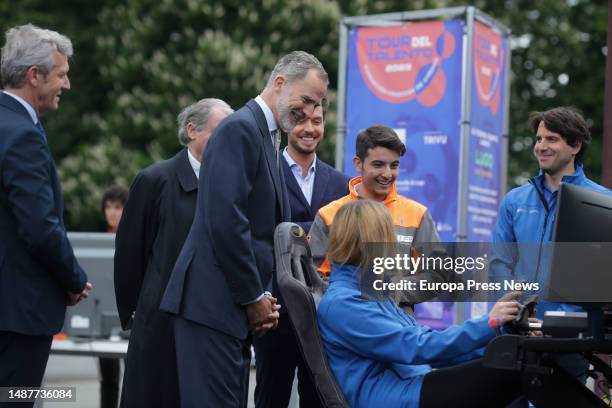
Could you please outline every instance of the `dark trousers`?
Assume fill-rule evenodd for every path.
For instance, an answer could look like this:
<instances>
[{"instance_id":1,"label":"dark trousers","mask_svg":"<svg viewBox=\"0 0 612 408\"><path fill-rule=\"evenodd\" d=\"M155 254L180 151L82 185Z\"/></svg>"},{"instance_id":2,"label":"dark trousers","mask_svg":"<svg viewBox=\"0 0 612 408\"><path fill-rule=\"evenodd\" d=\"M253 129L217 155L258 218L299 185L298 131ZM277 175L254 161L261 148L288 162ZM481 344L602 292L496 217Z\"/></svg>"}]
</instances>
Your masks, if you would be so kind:
<instances>
[{"instance_id":1,"label":"dark trousers","mask_svg":"<svg viewBox=\"0 0 612 408\"><path fill-rule=\"evenodd\" d=\"M513 401L516 402L511 406L526 406L526 400L530 401L540 408L575 407L590 407L599 406L598 397L584 386L579 380L561 368L551 359L544 357L543 364L554 369L551 375L541 375L535 373L487 368L482 365L482 358L466 363L433 371L425 376L421 390L421 397L420 408L433 408L450 406L460 408L486 408L505 407ZM524 393L525 397L517 400Z\"/></svg>"},{"instance_id":2,"label":"dark trousers","mask_svg":"<svg viewBox=\"0 0 612 408\"><path fill-rule=\"evenodd\" d=\"M521 395L522 389L520 371L513 371L488 368L482 365L482 358L470 362L436 370L429 373L424 378L421 390L420 403L420 408L454 407L459 408L486 408L505 407Z\"/></svg>"},{"instance_id":3,"label":"dark trousers","mask_svg":"<svg viewBox=\"0 0 612 408\"><path fill-rule=\"evenodd\" d=\"M180 403L174 331L174 316L160 311L147 311L136 316L131 330L123 378L123 385L120 404L122 408L142 407L153 408L178 407ZM152 389L164 390L162 393L150 393Z\"/></svg>"},{"instance_id":4,"label":"dark trousers","mask_svg":"<svg viewBox=\"0 0 612 408\"><path fill-rule=\"evenodd\" d=\"M99 358L100 380L100 408L116 408L118 405L120 373L120 359L114 358Z\"/></svg>"},{"instance_id":5,"label":"dark trousers","mask_svg":"<svg viewBox=\"0 0 612 408\"><path fill-rule=\"evenodd\" d=\"M52 340L52 336L32 336L12 332L0 331L0 387L40 387L48 360ZM11 403L0 403L0 407L32 407L34 402L21 404Z\"/></svg>"},{"instance_id":6,"label":"dark trousers","mask_svg":"<svg viewBox=\"0 0 612 408\"><path fill-rule=\"evenodd\" d=\"M239 339L208 327L176 316L174 324L179 387L181 407L186 408L208 406L217 408L232 407L246 407L248 402L248 391L250 356L250 341Z\"/></svg>"},{"instance_id":7,"label":"dark trousers","mask_svg":"<svg viewBox=\"0 0 612 408\"><path fill-rule=\"evenodd\" d=\"M277 329L267 332L264 336L254 339L254 343L256 363L256 385L254 399L257 408L286 408L289 404L296 366L298 370L298 387L300 407L307 408L322 407L311 377L300 352L288 313L281 313Z\"/></svg>"}]
</instances>

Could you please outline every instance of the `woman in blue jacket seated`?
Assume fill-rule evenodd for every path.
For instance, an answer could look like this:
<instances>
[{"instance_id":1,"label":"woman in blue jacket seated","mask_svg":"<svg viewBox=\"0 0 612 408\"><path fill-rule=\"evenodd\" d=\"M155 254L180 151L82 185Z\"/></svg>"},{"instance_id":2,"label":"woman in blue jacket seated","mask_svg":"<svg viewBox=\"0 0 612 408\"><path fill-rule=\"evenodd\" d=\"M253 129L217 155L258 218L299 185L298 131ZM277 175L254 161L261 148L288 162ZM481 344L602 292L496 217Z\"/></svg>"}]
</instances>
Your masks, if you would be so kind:
<instances>
[{"instance_id":1,"label":"woman in blue jacket seated","mask_svg":"<svg viewBox=\"0 0 612 408\"><path fill-rule=\"evenodd\" d=\"M318 308L318 323L329 363L341 389L351 407L379 407L383 408L416 407L504 407L520 395L520 376L515 372L484 368L481 359L483 348L497 334L488 324L488 319L494 319L503 324L518 316L519 304L515 301L497 302L488 315L442 331L433 331L427 327L419 325L413 317L406 314L389 298L373 299L361 294L360 285L361 266L370 264L374 256L372 242L395 242L395 233L391 218L383 204L367 200L360 200L344 206L339 210L331 227L328 256L332 263L329 287ZM432 372L432 367L445 367Z\"/></svg>"}]
</instances>

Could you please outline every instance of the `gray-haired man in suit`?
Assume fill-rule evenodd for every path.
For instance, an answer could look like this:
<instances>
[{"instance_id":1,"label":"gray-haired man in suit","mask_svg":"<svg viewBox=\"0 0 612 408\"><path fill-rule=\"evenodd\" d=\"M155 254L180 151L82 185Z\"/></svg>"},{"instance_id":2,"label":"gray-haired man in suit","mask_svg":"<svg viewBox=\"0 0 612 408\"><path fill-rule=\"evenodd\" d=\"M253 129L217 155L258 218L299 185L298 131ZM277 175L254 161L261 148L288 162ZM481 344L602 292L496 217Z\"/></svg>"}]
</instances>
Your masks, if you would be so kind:
<instances>
[{"instance_id":1,"label":"gray-haired man in suit","mask_svg":"<svg viewBox=\"0 0 612 408\"><path fill-rule=\"evenodd\" d=\"M161 305L161 309L175 314L175 330L181 406L199 406L205 401L208 406L223 407L246 406L250 355L249 333L263 334L277 325L279 315L275 297L265 292L271 290L274 271L273 235L277 223L290 220L290 209L283 175L279 165L279 128L288 132L306 115L320 105L327 92L328 77L320 62L307 52L295 51L281 58L270 75L267 85L260 95L230 116L216 129L204 155L198 191L198 201L194 223L171 276Z\"/></svg>"},{"instance_id":2,"label":"gray-haired man in suit","mask_svg":"<svg viewBox=\"0 0 612 408\"><path fill-rule=\"evenodd\" d=\"M0 387L40 386L48 358L53 335L61 330L64 320L66 305L76 303L87 296L91 286L85 273L76 260L64 226L63 217L63 201L59 178L47 142L47 136L39 120L39 115L57 110L62 92L70 88L68 59L73 53L72 44L68 38L56 32L39 28L29 24L7 30L0 68L4 91L0 95Z\"/></svg>"}]
</instances>

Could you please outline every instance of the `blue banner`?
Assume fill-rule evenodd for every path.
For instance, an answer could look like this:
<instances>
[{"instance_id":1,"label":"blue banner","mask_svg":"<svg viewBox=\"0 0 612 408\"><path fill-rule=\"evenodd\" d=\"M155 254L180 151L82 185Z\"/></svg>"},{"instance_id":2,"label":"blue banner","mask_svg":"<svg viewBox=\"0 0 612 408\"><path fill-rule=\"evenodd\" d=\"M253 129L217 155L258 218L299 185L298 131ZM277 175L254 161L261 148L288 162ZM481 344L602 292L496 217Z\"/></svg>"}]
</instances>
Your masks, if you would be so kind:
<instances>
[{"instance_id":1,"label":"blue banner","mask_svg":"<svg viewBox=\"0 0 612 408\"><path fill-rule=\"evenodd\" d=\"M428 207L443 241L454 241L456 237L458 202L458 172L460 160L460 130L462 94L461 90L463 21L450 20L377 27L362 27L353 29L349 35L349 52L346 103L346 132L343 169L348 175L357 175L352 163L355 152L356 135L360 131L374 124L383 124L393 128L404 142L408 151L401 160L397 186L398 193L423 204ZM454 322L454 308L452 304L429 302L417 306L415 313L421 323L437 328L446 327Z\"/></svg>"},{"instance_id":2,"label":"blue banner","mask_svg":"<svg viewBox=\"0 0 612 408\"><path fill-rule=\"evenodd\" d=\"M380 27L362 27L353 29L349 34L349 52L346 103L346 132L343 169L348 175L357 175L352 163L355 152L355 140L358 132L374 124L381 124L393 127L406 144L407 152L401 160L397 185L398 193L428 206L443 241L455 241L457 221L458 176L460 143L462 40L464 22L455 20L405 24Z\"/></svg>"}]
</instances>

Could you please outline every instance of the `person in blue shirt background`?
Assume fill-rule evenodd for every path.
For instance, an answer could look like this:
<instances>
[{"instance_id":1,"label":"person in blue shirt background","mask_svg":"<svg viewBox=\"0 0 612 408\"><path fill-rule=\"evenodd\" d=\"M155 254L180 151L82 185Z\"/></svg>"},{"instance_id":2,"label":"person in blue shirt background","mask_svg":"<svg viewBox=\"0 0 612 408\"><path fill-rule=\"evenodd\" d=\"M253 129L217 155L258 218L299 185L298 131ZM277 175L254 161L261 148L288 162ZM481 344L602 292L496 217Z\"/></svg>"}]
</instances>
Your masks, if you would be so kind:
<instances>
[{"instance_id":1,"label":"person in blue shirt background","mask_svg":"<svg viewBox=\"0 0 612 408\"><path fill-rule=\"evenodd\" d=\"M528 183L512 190L506 195L501 205L493 235L493 246L494 256L490 264L490 274L492 279L499 282L505 279L511 279L538 283L542 293L547 284L550 247L544 244L551 241L558 191L561 183L567 183L605 193L612 193L608 189L588 179L583 170L582 159L591 140L591 136L585 120L573 107L558 107L542 112L534 112L530 115L529 124L535 135L534 153L540 168L538 176L531 178ZM539 302L537 317L542 318L546 310L575 310L577 306Z\"/></svg>"},{"instance_id":2,"label":"person in blue shirt background","mask_svg":"<svg viewBox=\"0 0 612 408\"><path fill-rule=\"evenodd\" d=\"M529 118L529 125L535 135L534 153L540 168L538 176L531 178L528 183L512 190L505 197L500 208L493 235L493 255L491 259L489 272L491 281L500 282L511 279L531 283L538 283L540 299L536 315L539 319L543 319L545 312L550 310L573 311L581 310L579 306L568 304L546 302L542 301L546 293L552 236L558 192L561 183L567 183L609 194L611 191L587 178L581 161L592 139L586 121L573 107L558 107L542 112L533 112ZM556 357L558 363L574 376L586 381L587 362L578 355L565 355ZM576 220L581 219L578 213Z\"/></svg>"},{"instance_id":3,"label":"person in blue shirt background","mask_svg":"<svg viewBox=\"0 0 612 408\"><path fill-rule=\"evenodd\" d=\"M328 255L332 264L329 287L318 307L318 324L330 366L350 407L485 407L505 406L521 394L519 372L498 370L484 367L481 359L483 348L497 333L487 324L490 318L502 324L516 318L520 305L514 300L496 302L489 314L442 331L433 331L402 311L391 298L372 298L361 292L360 284L361 272L378 254L372 252L381 246L367 245L373 242L396 243L392 220L384 205L370 200L362 199L347 204L339 210L331 227ZM431 367L447 367L433 371Z\"/></svg>"}]
</instances>

